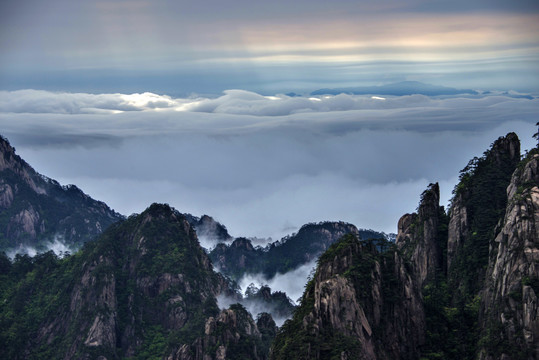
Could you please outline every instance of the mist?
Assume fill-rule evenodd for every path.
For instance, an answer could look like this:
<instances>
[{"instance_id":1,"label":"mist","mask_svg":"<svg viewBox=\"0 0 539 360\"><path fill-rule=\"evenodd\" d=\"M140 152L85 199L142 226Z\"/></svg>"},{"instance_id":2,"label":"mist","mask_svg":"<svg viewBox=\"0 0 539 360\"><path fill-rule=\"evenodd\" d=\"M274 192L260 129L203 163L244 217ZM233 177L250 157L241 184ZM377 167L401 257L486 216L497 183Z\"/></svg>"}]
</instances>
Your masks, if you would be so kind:
<instances>
[{"instance_id":1,"label":"mist","mask_svg":"<svg viewBox=\"0 0 539 360\"><path fill-rule=\"evenodd\" d=\"M38 248L26 245L21 245L15 248L7 249L6 254L12 261L16 256L17 254L22 255L27 255L33 257L38 254L43 253L50 251L53 251L57 256L61 258L77 251L78 249L74 247L67 245L60 236L56 236L52 241L45 242Z\"/></svg>"},{"instance_id":2,"label":"mist","mask_svg":"<svg viewBox=\"0 0 539 360\"><path fill-rule=\"evenodd\" d=\"M257 288L267 284L273 291L280 291L285 292L292 301L297 304L303 293L308 278L313 272L316 267L316 259L284 274L278 273L272 278L268 279L262 274L245 274L238 282L242 290L245 290L250 284L254 284Z\"/></svg>"},{"instance_id":3,"label":"mist","mask_svg":"<svg viewBox=\"0 0 539 360\"><path fill-rule=\"evenodd\" d=\"M253 286L259 289L264 286L268 286L272 292L281 292L286 293L286 295L293 304L298 305L306 284L310 276L312 276L316 267L316 259L284 274L278 273L271 279L266 278L263 274L245 274L238 282L242 296L245 296L248 288ZM276 305L263 301L246 297L240 300L236 298L222 295L217 298L220 309L227 309L231 304L240 303L252 314L254 319L259 313L266 312L271 314L278 327L281 326L291 316L285 316L277 309Z\"/></svg>"}]
</instances>

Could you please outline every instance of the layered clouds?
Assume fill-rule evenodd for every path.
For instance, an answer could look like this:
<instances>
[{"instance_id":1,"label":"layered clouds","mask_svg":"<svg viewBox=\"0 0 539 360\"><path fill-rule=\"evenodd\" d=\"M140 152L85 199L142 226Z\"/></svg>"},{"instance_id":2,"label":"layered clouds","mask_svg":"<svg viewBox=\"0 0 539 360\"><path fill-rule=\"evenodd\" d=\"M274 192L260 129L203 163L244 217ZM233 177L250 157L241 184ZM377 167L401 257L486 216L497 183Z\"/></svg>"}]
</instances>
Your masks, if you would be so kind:
<instances>
[{"instance_id":1,"label":"layered clouds","mask_svg":"<svg viewBox=\"0 0 539 360\"><path fill-rule=\"evenodd\" d=\"M193 1L145 1L103 0L92 2L76 2L65 0L43 1L5 1L0 3L0 88L5 89L38 88L101 93L113 91L130 92L143 91L189 93L193 91L217 93L225 89L238 88L268 93L317 89L321 87L372 85L382 82L413 79L455 86L477 86L501 89L538 90L538 58L539 7L535 1L463 1L437 2L418 0L394 1L332 1L310 0L258 2L236 1L226 3L210 0L198 3Z\"/></svg>"},{"instance_id":2,"label":"layered clouds","mask_svg":"<svg viewBox=\"0 0 539 360\"><path fill-rule=\"evenodd\" d=\"M416 95L398 97L341 95L308 97L266 96L246 91L230 90L217 97L198 96L183 98L148 93L136 94L108 94L60 93L26 90L0 93L0 129L16 148L18 153L40 172L64 183L75 183L86 192L124 214L140 212L152 202L167 202L181 211L196 214L209 214L227 226L233 236L279 237L310 221L341 220L366 228L395 233L398 217L407 212L414 211L420 194L429 182L440 181L444 202L448 199L459 173L471 157L480 155L497 137L516 130L526 149L532 146L539 101L502 94L461 97L431 97Z\"/></svg>"}]
</instances>

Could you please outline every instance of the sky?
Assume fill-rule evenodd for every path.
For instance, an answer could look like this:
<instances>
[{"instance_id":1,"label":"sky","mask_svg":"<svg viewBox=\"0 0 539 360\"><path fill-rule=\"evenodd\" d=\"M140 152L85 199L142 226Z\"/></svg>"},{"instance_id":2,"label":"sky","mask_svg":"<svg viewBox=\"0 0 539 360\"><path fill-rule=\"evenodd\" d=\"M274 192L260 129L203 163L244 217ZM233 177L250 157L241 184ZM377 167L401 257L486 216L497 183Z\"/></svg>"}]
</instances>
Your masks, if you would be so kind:
<instances>
[{"instance_id":1,"label":"sky","mask_svg":"<svg viewBox=\"0 0 539 360\"><path fill-rule=\"evenodd\" d=\"M270 95L282 92L309 92L321 87L372 85L405 80L414 80L448 86L524 91L537 91L539 76L537 66L539 46L539 3L534 0L466 0L444 1L420 0L341 1L303 0L290 1L278 0L263 2L239 0L225 2L213 0L182 1L164 0L146 1L104 0L81 2L66 0L8 0L0 2L0 87L5 90L29 88L59 91L77 91L93 93L128 93L148 91L175 96L185 96L191 94L219 94L226 89L242 89Z\"/></svg>"},{"instance_id":2,"label":"sky","mask_svg":"<svg viewBox=\"0 0 539 360\"><path fill-rule=\"evenodd\" d=\"M103 1L81 2L63 0L37 1L0 1L0 132L36 170L67 185L71 183L125 215L142 211L153 202L164 202L193 215L209 214L226 225L233 236L282 237L310 221L344 220L363 228L395 233L399 216L415 210L420 195L430 182L440 182L444 205L449 200L459 172L473 156L480 156L494 140L510 131L518 132L524 150L536 145L532 136L539 112L539 3L535 1L325 1L311 0L258 2L246 1ZM377 94L309 95L320 88L373 87L408 81L477 91L444 96L420 91L400 96Z\"/></svg>"}]
</instances>

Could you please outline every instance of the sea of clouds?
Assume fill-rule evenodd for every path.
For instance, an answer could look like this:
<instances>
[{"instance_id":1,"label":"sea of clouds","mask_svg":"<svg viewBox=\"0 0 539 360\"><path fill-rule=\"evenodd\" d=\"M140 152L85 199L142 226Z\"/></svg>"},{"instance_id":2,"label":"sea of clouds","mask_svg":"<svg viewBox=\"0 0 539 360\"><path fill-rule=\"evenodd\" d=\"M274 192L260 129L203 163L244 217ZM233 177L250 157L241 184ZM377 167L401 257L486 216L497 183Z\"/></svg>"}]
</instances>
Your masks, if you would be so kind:
<instances>
[{"instance_id":1,"label":"sea of clouds","mask_svg":"<svg viewBox=\"0 0 539 360\"><path fill-rule=\"evenodd\" d=\"M415 210L421 193L430 182L440 182L443 202L447 203L460 171L473 156L480 156L494 140L510 131L518 133L525 150L535 146L534 134L539 108L539 99L519 98L513 94L486 94L474 96L431 97L423 95L392 97L359 95L311 96L264 95L240 90L230 90L217 97L195 96L180 98L150 93L120 94L60 93L36 90L0 91L0 130L16 148L18 153L38 171L65 184L72 183L125 215L142 211L153 202L167 202L181 211L197 215L208 214L227 226L231 235L279 239L305 223L327 220L343 220L364 228L394 233L400 215Z\"/></svg>"}]
</instances>

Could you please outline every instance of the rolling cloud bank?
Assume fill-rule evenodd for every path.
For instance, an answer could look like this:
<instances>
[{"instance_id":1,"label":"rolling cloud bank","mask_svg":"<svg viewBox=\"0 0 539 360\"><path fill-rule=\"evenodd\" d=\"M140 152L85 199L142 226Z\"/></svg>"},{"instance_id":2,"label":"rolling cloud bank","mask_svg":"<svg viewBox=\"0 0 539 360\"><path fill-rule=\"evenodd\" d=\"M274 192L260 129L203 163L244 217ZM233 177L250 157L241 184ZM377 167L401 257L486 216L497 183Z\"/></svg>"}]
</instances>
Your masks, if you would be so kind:
<instances>
[{"instance_id":1,"label":"rolling cloud bank","mask_svg":"<svg viewBox=\"0 0 539 360\"><path fill-rule=\"evenodd\" d=\"M193 96L188 98L178 98L150 93L122 94L57 93L36 90L0 91L0 127L19 154L40 172L65 183L74 183L86 192L124 214L140 212L152 202L167 202L182 212L211 215L227 226L233 236L281 237L308 222L327 220L343 220L364 228L395 233L398 217L416 208L419 195L429 182L440 181L443 200L448 201L459 172L473 156L479 156L498 137L512 130L520 136L524 150L534 146L533 134L539 111L539 100L511 93L443 96L326 95L295 97L283 95L267 96L240 90L228 90L218 97Z\"/></svg>"}]
</instances>

